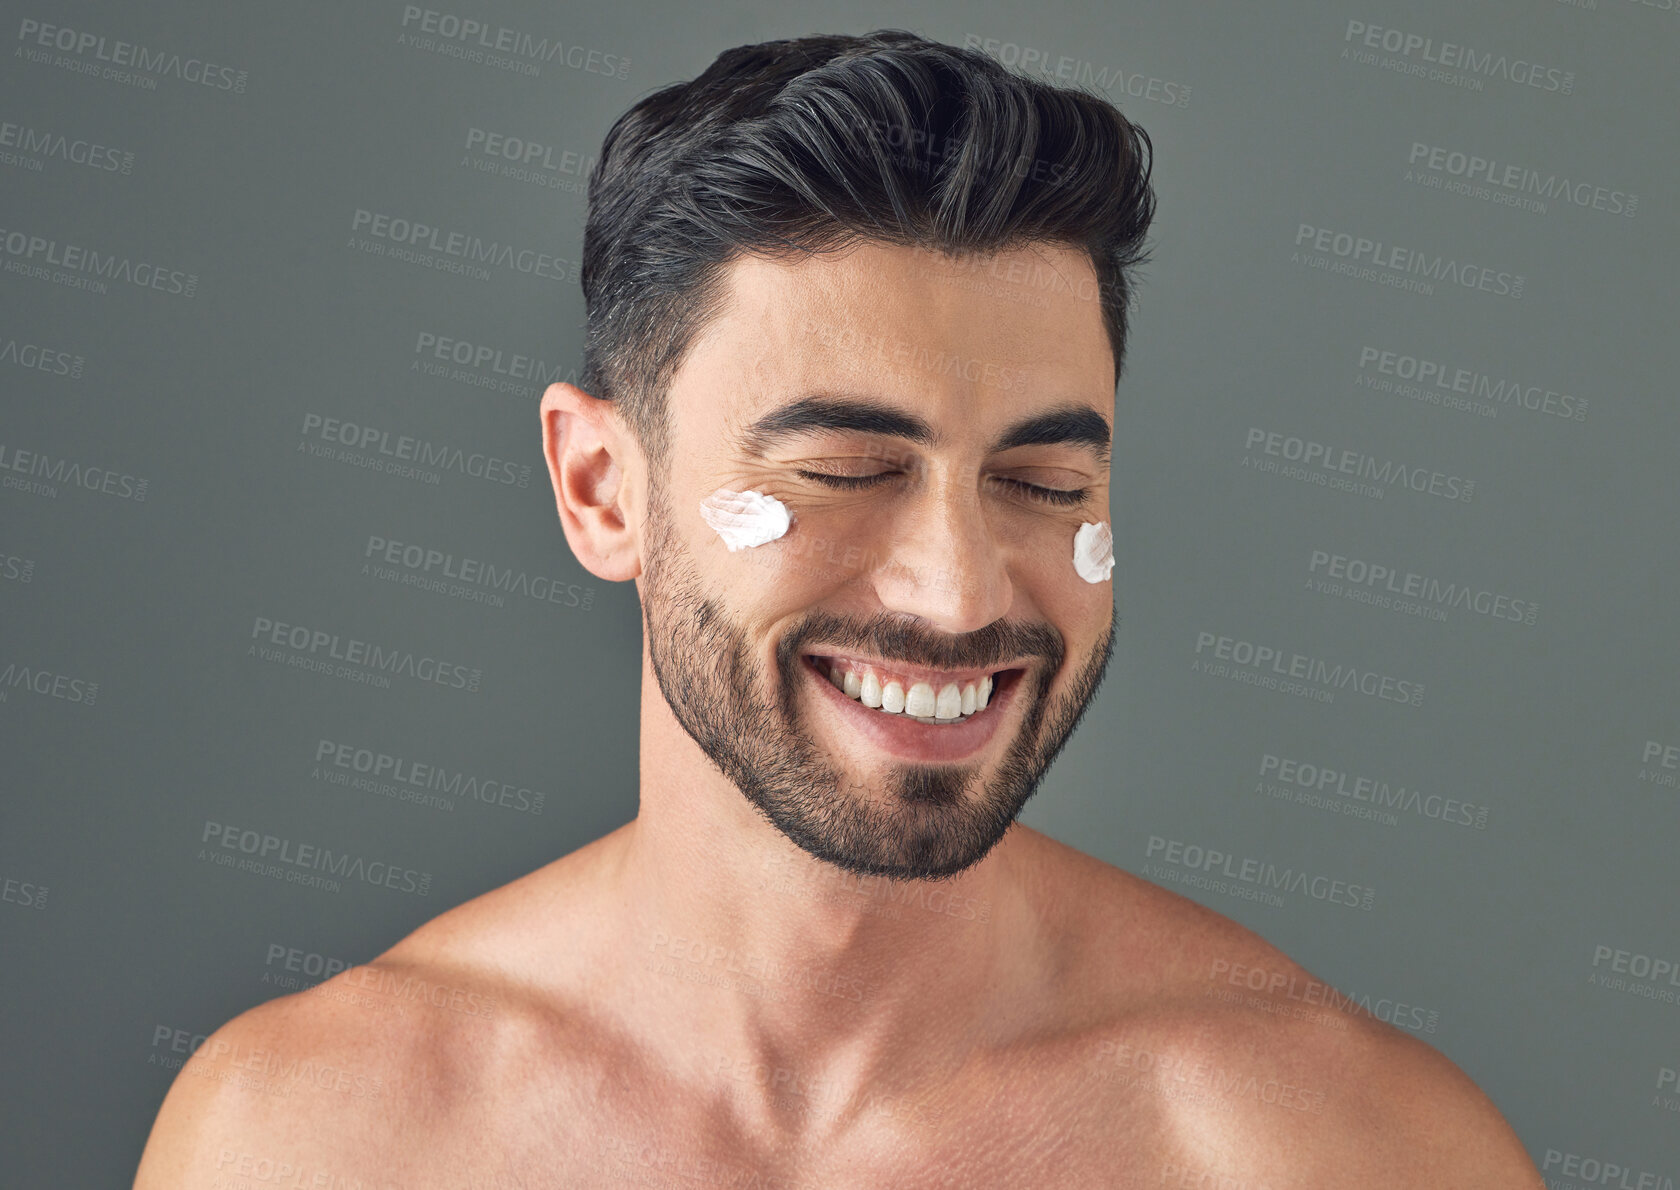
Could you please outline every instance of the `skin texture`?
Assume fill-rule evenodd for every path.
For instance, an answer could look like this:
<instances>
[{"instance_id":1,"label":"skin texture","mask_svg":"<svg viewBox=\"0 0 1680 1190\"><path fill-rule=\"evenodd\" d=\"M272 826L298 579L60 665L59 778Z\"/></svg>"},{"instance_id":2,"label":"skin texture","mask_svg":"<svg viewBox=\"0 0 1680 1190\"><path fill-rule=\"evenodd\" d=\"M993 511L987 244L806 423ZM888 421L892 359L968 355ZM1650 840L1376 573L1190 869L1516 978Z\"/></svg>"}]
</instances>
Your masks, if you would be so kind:
<instances>
[{"instance_id":1,"label":"skin texture","mask_svg":"<svg viewBox=\"0 0 1680 1190\"><path fill-rule=\"evenodd\" d=\"M1115 376L1089 259L1065 246L1021 246L979 263L871 243L798 263L735 262L728 308L697 339L672 383L672 472L656 477L613 407L563 383L542 399L544 445L564 534L583 566L602 580L636 582L644 614L638 818L598 841L435 918L372 963L245 1012L215 1032L178 1075L155 1124L135 1185L145 1189L238 1184L399 1186L1118 1187L1541 1187L1540 1177L1499 1112L1462 1071L1426 1044L1355 1010L1326 1006L1327 988L1275 948L1227 918L1013 822L1103 679L1117 623L1111 583L1087 584L1071 567L1070 540L1082 521L1111 521L1108 461L1067 442L987 452L1005 425L1054 407L1083 406L1113 426ZM961 764L914 764L869 747L833 706L820 704L797 655L821 644L937 667L1019 663L1026 675L994 738ZM858 396L926 419L937 446L848 430L783 441L759 455L740 449L737 435L766 412L813 393ZM731 554L700 517L699 502L719 488L768 492L794 510L794 527L780 540ZM877 488L832 491L798 471L889 475ZM1010 481L1089 493L1072 508L1030 495Z\"/></svg>"}]
</instances>

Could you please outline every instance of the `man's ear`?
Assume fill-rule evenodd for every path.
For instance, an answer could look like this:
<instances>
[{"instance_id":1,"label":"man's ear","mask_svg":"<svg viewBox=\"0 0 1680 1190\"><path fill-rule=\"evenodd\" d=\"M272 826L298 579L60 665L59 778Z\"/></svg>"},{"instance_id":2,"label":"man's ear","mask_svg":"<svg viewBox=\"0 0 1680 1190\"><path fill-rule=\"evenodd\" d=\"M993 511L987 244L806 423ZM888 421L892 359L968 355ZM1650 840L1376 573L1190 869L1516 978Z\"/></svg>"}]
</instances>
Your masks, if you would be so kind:
<instances>
[{"instance_id":1,"label":"man's ear","mask_svg":"<svg viewBox=\"0 0 1680 1190\"><path fill-rule=\"evenodd\" d=\"M570 383L554 382L545 390L540 406L544 454L556 498L558 513L569 545L583 567L603 581L626 581L640 575L639 531L640 515L634 478L644 473L640 450L612 403L593 397Z\"/></svg>"}]
</instances>

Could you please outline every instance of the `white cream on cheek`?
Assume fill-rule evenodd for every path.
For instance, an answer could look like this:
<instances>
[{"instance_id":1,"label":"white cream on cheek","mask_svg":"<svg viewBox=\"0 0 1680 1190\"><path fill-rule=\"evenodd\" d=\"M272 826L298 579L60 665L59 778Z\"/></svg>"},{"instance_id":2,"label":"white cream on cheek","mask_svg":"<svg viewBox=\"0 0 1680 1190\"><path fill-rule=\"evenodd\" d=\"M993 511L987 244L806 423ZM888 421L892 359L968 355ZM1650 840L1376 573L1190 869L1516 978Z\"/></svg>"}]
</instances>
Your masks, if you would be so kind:
<instances>
[{"instance_id":1,"label":"white cream on cheek","mask_svg":"<svg viewBox=\"0 0 1680 1190\"><path fill-rule=\"evenodd\" d=\"M781 537L788 531L792 518L787 506L774 497L752 490L741 492L722 487L700 504L700 515L724 542L730 552L765 544Z\"/></svg>"},{"instance_id":2,"label":"white cream on cheek","mask_svg":"<svg viewBox=\"0 0 1680 1190\"><path fill-rule=\"evenodd\" d=\"M1089 583L1095 584L1109 580L1114 563L1112 548L1112 534L1109 524L1105 522L1083 523L1074 536L1073 549L1073 565L1080 577Z\"/></svg>"}]
</instances>

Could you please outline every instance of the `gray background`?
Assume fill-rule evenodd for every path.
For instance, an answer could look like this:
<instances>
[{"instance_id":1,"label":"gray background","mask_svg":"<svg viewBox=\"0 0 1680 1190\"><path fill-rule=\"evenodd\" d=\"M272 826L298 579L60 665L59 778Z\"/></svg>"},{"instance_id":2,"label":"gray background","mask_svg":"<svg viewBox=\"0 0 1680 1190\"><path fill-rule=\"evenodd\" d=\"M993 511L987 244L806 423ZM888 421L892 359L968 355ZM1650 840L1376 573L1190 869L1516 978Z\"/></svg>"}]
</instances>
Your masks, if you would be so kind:
<instances>
[{"instance_id":1,"label":"gray background","mask_svg":"<svg viewBox=\"0 0 1680 1190\"><path fill-rule=\"evenodd\" d=\"M650 89L698 74L723 47L777 37L900 26L1107 91L1155 139L1160 207L1120 398L1114 468L1115 592L1122 620L1108 683L1023 821L1229 914L1450 1055L1495 1099L1556 1188L1574 1159L1680 1180L1680 1093L1658 1083L1680 1063L1680 978L1634 979L1643 962L1680 960L1675 849L1680 798L1680 634L1675 633L1677 205L1680 17L1671 0L1323 3L885 4L598 5L436 0L431 11L597 52L527 73L436 52L401 5L7 4L0 126L0 881L0 1184L126 1186L178 1058L161 1035L202 1034L291 984L274 948L362 962L428 918L592 840L634 815L639 619L633 586L595 581L569 555L542 467L536 404L545 380L576 378L583 307L574 269L464 275L400 258L354 219L360 209L577 261L585 169L613 118ZM409 891L352 880L334 892L200 859L207 824L255 830L411 870ZM1303 224L1522 279L1521 297L1436 281L1432 294L1330 270L1347 259L1297 242ZM329 652L258 642L264 619L478 671L472 689L397 674L384 687L303 667ZM1474 484L1468 501L1377 480L1381 496L1297 478L1252 438L1271 433ZM1494 416L1362 382L1400 382L1360 360L1365 348L1469 370L1510 391L1565 394L1567 415L1496 399ZM1370 887L1368 910L1289 892L1271 904L1216 886L1151 837ZM503 461L512 484L444 464L403 476L330 455L309 414ZM1423 687L1418 706L1307 679L1327 700L1256 683L1274 668L1217 658L1219 637ZM1449 190L1453 173L1410 162L1416 144L1477 155L1579 188L1533 209ZM514 804L463 795L428 805L412 783L335 784L323 740L465 774ZM525 575L497 604L484 581L428 590L423 568L368 566L376 536ZM1314 551L1420 575L1442 589L1404 610L1337 595ZM1349 20L1473 48L1489 65L1449 80L1392 69L1424 57L1364 49ZM49 263L19 235L161 267L164 289ZM543 146L547 164L510 177L473 129ZM428 334L501 353L500 363L453 365L419 348ZM1447 584L1535 607L1532 623L1454 603ZM1266 757L1345 774L1313 800ZM105 49L40 47L29 20L104 39ZM152 66L107 78L116 41L146 46ZM1542 87L1498 74L1500 58L1540 63ZM1470 826L1430 811L1467 803ZM1373 811L1364 778L1396 800ZM225 69L190 82L193 59Z\"/></svg>"}]
</instances>

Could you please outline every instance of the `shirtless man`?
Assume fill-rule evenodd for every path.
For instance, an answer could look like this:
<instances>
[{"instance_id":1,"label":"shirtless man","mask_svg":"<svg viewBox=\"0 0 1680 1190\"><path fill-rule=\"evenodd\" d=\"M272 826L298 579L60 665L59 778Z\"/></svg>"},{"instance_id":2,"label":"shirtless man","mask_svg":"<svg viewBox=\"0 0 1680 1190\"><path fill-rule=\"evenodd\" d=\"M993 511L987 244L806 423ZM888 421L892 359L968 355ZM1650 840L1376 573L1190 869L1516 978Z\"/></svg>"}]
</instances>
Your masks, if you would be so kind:
<instances>
[{"instance_id":1,"label":"shirtless man","mask_svg":"<svg viewBox=\"0 0 1680 1190\"><path fill-rule=\"evenodd\" d=\"M605 581L635 580L644 615L638 817L594 843L435 918L371 963L245 1012L199 1043L165 1100L137 1173L139 1190L223 1187L528 1187L985 1188L1542 1187L1538 1173L1496 1108L1448 1058L1361 1011L1251 932L1219 914L1014 822L1105 676L1116 618L1101 529L1110 522L1109 455L1132 265L1153 211L1143 138L1107 104L1013 77L982 56L887 32L726 52L701 78L646 98L611 131L592 188L584 281L591 325L584 387L553 383L541 401L543 444L565 536L583 566ZM823 251L770 258L775 233ZM1022 109L1038 112L1038 140L1020 141ZM692 286L709 259L712 289Z\"/></svg>"}]
</instances>

